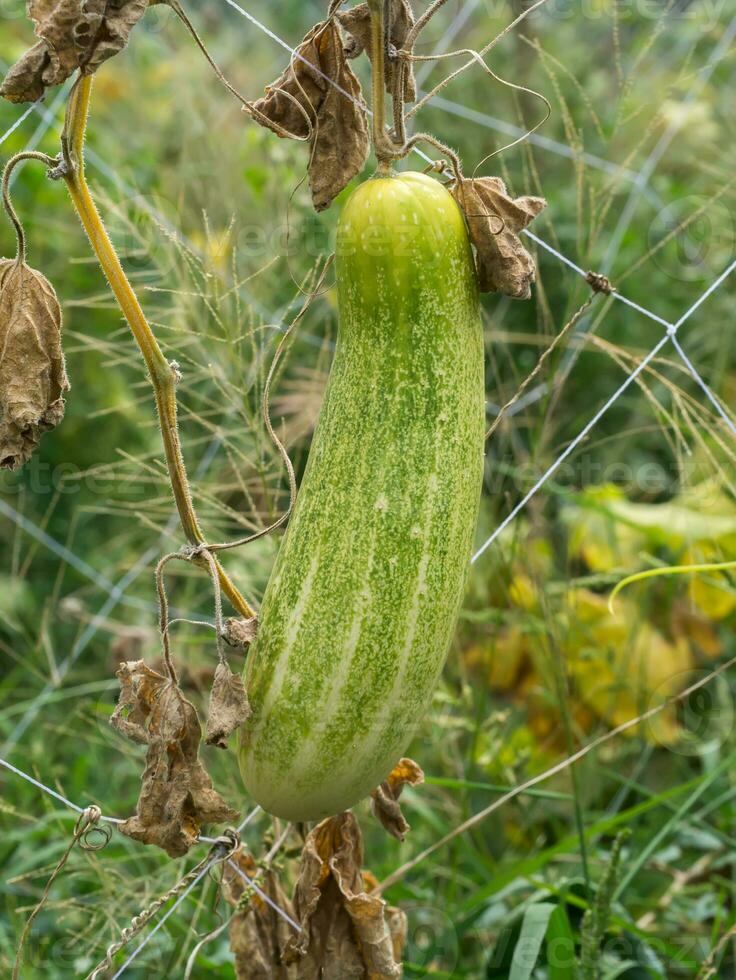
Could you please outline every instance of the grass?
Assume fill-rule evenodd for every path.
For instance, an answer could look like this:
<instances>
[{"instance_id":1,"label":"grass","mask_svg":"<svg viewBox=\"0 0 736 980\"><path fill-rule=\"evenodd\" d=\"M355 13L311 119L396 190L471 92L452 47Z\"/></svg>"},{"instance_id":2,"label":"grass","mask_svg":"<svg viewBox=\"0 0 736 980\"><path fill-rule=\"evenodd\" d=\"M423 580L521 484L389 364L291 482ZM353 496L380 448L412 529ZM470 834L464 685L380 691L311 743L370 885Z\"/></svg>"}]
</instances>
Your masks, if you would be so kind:
<instances>
[{"instance_id":1,"label":"grass","mask_svg":"<svg viewBox=\"0 0 736 980\"><path fill-rule=\"evenodd\" d=\"M388 838L361 805L368 866L381 880L500 795L632 715L734 654L734 578L654 580L626 590L618 619L598 610L616 580L645 566L733 557L733 440L673 352L667 346L472 571L457 640L433 707L410 751L428 773L426 785L405 793L411 833L404 845ZM98 802L107 815L126 816L136 803L142 755L109 728L118 659L158 658L152 570L157 556L181 544L164 475L148 383L60 187L26 166L13 191L29 235L29 260L56 284L64 305L66 350L72 384L65 421L25 470L0 480L6 511L0 524L0 754L78 804ZM281 327L299 308L298 282L329 249L336 208L313 217L303 185L304 149L254 129L218 86L172 19L153 10L129 50L99 73L90 137L90 169L110 230L164 347L182 365L181 414L185 449L204 526L221 539L267 523L286 505L287 482L258 417L261 389ZM576 976L584 916L605 878L617 835L627 830L597 958L600 978L691 977L734 920L733 680L726 677L666 716L666 727L636 729L508 804L412 869L386 896L409 914L405 976L560 979ZM538 135L572 149L572 158L531 139L491 159L484 172L501 173L516 193L544 193L550 204L534 231L584 268L604 269L627 296L674 323L733 259L734 149L730 134L733 51L706 72L729 20L704 4L640 11L605 3L567 18L541 11L493 51L491 65L503 77L545 92L554 115ZM498 429L488 447L486 491L477 535L481 543L660 337L660 326L599 296L574 336L550 360L532 400ZM167 889L201 854L176 863L117 834L105 851L75 852L32 930L23 977L86 975L134 914ZM68 841L76 816L17 777L2 772L0 965L7 975L22 925ZM489 404L506 403L589 289L550 255L539 253L539 283L529 304L484 297ZM298 471L302 471L336 328L335 294L327 292L300 326L275 390L276 413ZM460 150L467 168L507 139L493 127L536 119L536 103L468 73L426 111L423 124ZM285 54L223 3L193 12L216 57L244 92L255 95L282 68ZM713 390L729 406L736 391L732 282L727 280L682 329L681 342ZM221 920L216 885L208 879L157 933L126 976L180 976L194 943ZM202 704L214 661L209 630L178 624L174 649L189 695ZM279 541L268 538L225 558L244 594L260 599ZM211 615L207 578L184 566L172 570L170 596L177 615ZM260 1L247 8L293 43L320 13L317 7L270 8ZM511 18L509 5L478 5L453 43L479 46ZM247 812L234 757L205 748L205 763L227 801ZM670 126L677 127L627 223L620 223L637 172ZM204 946L194 976L232 977L226 935ZM427 34L427 50L435 48L463 8L450 3ZM275 831L262 816L245 833L255 854L268 847ZM1 147L4 155L23 148L37 125L30 117ZM23 49L31 33L22 19L9 21L10 48ZM733 973L736 953L725 943L716 976ZM299 842L292 840L279 862L289 878ZM0 134L16 119L18 108L0 105ZM529 941L539 954L531 964L515 954ZM56 150L54 131L41 136L41 149Z\"/></svg>"}]
</instances>

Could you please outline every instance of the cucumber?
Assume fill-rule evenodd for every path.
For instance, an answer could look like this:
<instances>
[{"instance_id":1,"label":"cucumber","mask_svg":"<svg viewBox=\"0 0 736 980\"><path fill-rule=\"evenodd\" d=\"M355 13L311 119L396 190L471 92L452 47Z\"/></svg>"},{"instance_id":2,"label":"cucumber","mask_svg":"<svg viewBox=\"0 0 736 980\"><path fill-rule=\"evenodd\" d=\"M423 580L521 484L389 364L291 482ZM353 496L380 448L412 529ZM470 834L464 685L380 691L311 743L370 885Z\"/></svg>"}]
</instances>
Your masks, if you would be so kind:
<instances>
[{"instance_id":1,"label":"cucumber","mask_svg":"<svg viewBox=\"0 0 736 980\"><path fill-rule=\"evenodd\" d=\"M336 260L339 312L338 338L329 380L295 508L264 595L257 638L250 652L245 679L253 713L240 735L239 758L246 789L266 811L290 821L318 820L352 806L383 781L405 750L431 700L453 634L470 556L482 481L484 441L483 345L476 276L463 216L450 194L438 181L417 172L370 179L357 188L344 206L338 225Z\"/></svg>"}]
</instances>

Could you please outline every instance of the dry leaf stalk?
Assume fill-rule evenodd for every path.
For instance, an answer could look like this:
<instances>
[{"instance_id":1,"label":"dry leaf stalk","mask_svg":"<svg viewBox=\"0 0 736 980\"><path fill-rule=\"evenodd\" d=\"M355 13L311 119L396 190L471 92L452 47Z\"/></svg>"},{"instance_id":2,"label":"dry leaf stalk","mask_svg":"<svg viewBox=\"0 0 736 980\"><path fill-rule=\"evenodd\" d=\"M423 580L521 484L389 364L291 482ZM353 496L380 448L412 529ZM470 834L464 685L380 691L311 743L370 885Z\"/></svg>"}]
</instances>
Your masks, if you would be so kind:
<instances>
[{"instance_id":1,"label":"dry leaf stalk","mask_svg":"<svg viewBox=\"0 0 736 980\"><path fill-rule=\"evenodd\" d=\"M365 51L372 60L371 39L371 17L368 3L363 2L350 9L339 12L337 16L340 24L347 36L345 51L347 58L355 58ZM402 50L415 22L413 14L408 0L396 0L391 6L391 18L387 34L389 45L396 51ZM400 59L390 58L386 61L384 82L387 93L393 94L396 84L396 74L400 68ZM403 97L404 102L413 102L417 96L412 64L408 62Z\"/></svg>"}]
</instances>

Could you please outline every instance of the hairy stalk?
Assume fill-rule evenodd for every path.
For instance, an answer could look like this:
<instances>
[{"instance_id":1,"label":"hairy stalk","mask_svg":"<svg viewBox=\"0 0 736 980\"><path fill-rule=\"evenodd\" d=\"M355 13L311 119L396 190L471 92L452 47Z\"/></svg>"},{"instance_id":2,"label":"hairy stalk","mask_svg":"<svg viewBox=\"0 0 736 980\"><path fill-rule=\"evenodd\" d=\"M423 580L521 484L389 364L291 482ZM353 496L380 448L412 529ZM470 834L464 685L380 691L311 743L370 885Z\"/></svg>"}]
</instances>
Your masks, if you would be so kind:
<instances>
[{"instance_id":1,"label":"hairy stalk","mask_svg":"<svg viewBox=\"0 0 736 980\"><path fill-rule=\"evenodd\" d=\"M409 51L413 48L418 36L438 11L448 0L435 0L419 18L418 18L409 32L404 43L404 48Z\"/></svg>"},{"instance_id":2,"label":"hairy stalk","mask_svg":"<svg viewBox=\"0 0 736 980\"><path fill-rule=\"evenodd\" d=\"M379 163L378 172L383 175L389 173L391 161L405 155L404 145L396 145L388 136L385 123L385 66L387 19L386 13L391 0L368 0L371 20L372 103L372 129L374 148Z\"/></svg>"},{"instance_id":3,"label":"hairy stalk","mask_svg":"<svg viewBox=\"0 0 736 980\"><path fill-rule=\"evenodd\" d=\"M148 323L138 300L127 278L102 221L85 179L83 150L92 84L92 76L81 76L75 85L70 96L62 141L63 161L57 172L65 180L73 203L99 262L145 361L154 390L169 477L176 505L184 532L189 543L196 546L205 542L194 508L182 453L177 423L176 385L177 381L176 365L166 360ZM237 611L247 619L256 614L216 559L218 577L223 591Z\"/></svg>"},{"instance_id":4,"label":"hairy stalk","mask_svg":"<svg viewBox=\"0 0 736 980\"><path fill-rule=\"evenodd\" d=\"M3 205L8 216L15 229L17 242L16 262L25 263L26 257L26 243L24 229L11 200L10 193L10 179L13 171L18 164L24 161L33 160L42 162L48 167L52 167L57 161L43 153L35 151L23 151L12 157L5 166L2 179L2 195Z\"/></svg>"},{"instance_id":5,"label":"hairy stalk","mask_svg":"<svg viewBox=\"0 0 736 980\"><path fill-rule=\"evenodd\" d=\"M578 964L582 980L600 980L601 974L600 961L601 947L605 937L615 896L615 888L620 876L620 866L623 846L630 833L626 829L617 835L614 841L606 869L597 889L595 899L589 906L584 915L581 926L581 952Z\"/></svg>"}]
</instances>

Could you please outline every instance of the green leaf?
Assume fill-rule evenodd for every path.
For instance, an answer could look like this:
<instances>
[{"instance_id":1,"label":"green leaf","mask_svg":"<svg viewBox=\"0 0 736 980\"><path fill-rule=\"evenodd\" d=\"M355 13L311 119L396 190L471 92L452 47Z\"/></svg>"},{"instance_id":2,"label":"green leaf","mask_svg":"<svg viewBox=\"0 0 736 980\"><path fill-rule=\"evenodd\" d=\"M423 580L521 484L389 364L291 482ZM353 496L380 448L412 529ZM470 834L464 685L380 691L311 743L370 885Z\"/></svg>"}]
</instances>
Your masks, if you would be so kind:
<instances>
[{"instance_id":1,"label":"green leaf","mask_svg":"<svg viewBox=\"0 0 736 980\"><path fill-rule=\"evenodd\" d=\"M513 952L517 943L520 931L520 922L518 917L513 921L504 926L500 933L493 949L488 958L486 965L486 980L508 980Z\"/></svg>"},{"instance_id":2,"label":"green leaf","mask_svg":"<svg viewBox=\"0 0 736 980\"><path fill-rule=\"evenodd\" d=\"M606 970L602 977L602 980L622 980L626 977L630 977L633 980L636 974L630 971L640 969L634 961L630 960L626 960ZM639 978L647 977L647 974L640 973Z\"/></svg>"},{"instance_id":3,"label":"green leaf","mask_svg":"<svg viewBox=\"0 0 736 980\"><path fill-rule=\"evenodd\" d=\"M536 903L528 907L524 914L520 934L514 950L509 980L529 980L539 957L550 919L557 906L551 903Z\"/></svg>"},{"instance_id":4,"label":"green leaf","mask_svg":"<svg viewBox=\"0 0 736 980\"><path fill-rule=\"evenodd\" d=\"M549 980L574 980L575 974L575 940L566 909L564 905L556 905L551 913L546 932L546 954Z\"/></svg>"}]
</instances>

